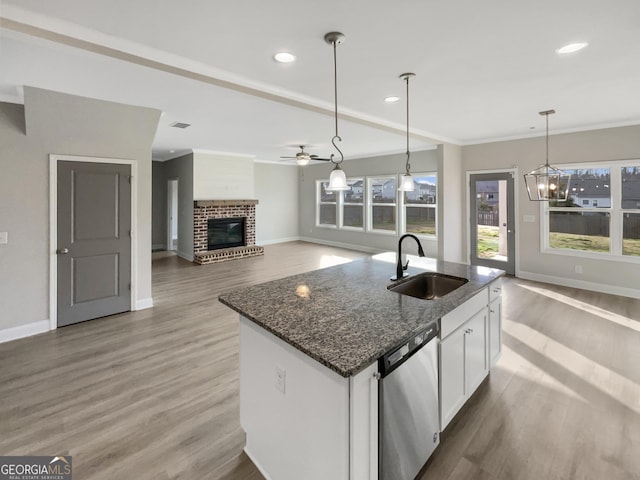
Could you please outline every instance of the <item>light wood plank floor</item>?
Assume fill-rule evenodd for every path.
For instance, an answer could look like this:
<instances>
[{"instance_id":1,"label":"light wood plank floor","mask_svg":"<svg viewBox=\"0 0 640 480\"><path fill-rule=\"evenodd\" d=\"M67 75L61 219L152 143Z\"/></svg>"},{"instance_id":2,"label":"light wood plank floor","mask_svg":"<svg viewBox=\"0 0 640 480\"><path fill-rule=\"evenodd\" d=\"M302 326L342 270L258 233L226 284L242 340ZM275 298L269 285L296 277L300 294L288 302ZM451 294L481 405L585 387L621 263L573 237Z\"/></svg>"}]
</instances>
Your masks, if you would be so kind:
<instances>
[{"instance_id":1,"label":"light wood plank floor","mask_svg":"<svg viewBox=\"0 0 640 480\"><path fill-rule=\"evenodd\" d=\"M361 256L359 252L296 242L266 247L265 256L200 267L166 253L154 253L153 270L154 308L93 321L0 345L0 455L71 454L74 461L74 478L79 480L126 479L263 479L242 451L244 436L238 421L238 371L237 314L217 302L217 295L223 291L313 269ZM418 478L426 479L640 479L640 301L509 278L504 287L504 353L490 377L444 433L441 445Z\"/></svg>"}]
</instances>

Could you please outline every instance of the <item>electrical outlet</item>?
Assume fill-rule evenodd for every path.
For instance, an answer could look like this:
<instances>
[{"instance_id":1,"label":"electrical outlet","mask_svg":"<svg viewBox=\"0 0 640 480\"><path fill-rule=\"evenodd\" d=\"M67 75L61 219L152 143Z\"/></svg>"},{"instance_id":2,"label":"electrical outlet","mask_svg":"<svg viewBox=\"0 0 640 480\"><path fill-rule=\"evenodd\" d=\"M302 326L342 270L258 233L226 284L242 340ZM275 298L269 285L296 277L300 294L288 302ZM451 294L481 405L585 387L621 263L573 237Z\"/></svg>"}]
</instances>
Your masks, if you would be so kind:
<instances>
[{"instance_id":1,"label":"electrical outlet","mask_svg":"<svg viewBox=\"0 0 640 480\"><path fill-rule=\"evenodd\" d=\"M0 244L7 244L8 242L8 232L0 232Z\"/></svg>"},{"instance_id":2,"label":"electrical outlet","mask_svg":"<svg viewBox=\"0 0 640 480\"><path fill-rule=\"evenodd\" d=\"M575 273L580 274L584 273L583 272L582 265L575 265L574 269Z\"/></svg>"},{"instance_id":3,"label":"electrical outlet","mask_svg":"<svg viewBox=\"0 0 640 480\"><path fill-rule=\"evenodd\" d=\"M276 365L275 369L276 377L275 386L277 390L284 394L286 389L286 370L281 367Z\"/></svg>"}]
</instances>

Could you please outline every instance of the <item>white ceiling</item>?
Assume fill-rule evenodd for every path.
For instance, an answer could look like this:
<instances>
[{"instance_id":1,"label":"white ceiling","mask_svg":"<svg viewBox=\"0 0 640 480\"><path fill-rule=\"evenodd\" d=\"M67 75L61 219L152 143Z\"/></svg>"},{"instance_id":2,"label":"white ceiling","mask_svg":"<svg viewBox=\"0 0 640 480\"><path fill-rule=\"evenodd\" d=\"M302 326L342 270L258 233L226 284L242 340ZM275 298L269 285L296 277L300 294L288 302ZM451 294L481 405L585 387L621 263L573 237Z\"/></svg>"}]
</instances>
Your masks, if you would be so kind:
<instances>
[{"instance_id":1,"label":"white ceiling","mask_svg":"<svg viewBox=\"0 0 640 480\"><path fill-rule=\"evenodd\" d=\"M329 141L333 135L333 48L323 41L324 34L335 29L346 34L346 42L338 47L338 85L341 145L347 158L404 151L405 114L403 72L412 71L418 75L411 82L411 150L421 150L441 141L467 144L544 134L544 119L536 113L553 107L558 113L549 119L552 133L640 123L640 2L636 0L573 0L528 2L499 0L405 0L394 2L378 0L278 0L159 2L155 0L56 0L0 0L0 100L22 102L20 86L27 85L106 100L158 108L164 112L154 143L154 158L167 159L192 149L255 155L258 160L277 161L280 155L295 155L295 145L306 144L310 153L326 156L333 152ZM558 56L554 50L573 41L588 41L590 46L574 55ZM287 65L276 63L271 56L282 49L297 54L297 62ZM174 120L193 124L184 131L167 126ZM387 95L398 95L404 100L390 105L382 101Z\"/></svg>"}]
</instances>

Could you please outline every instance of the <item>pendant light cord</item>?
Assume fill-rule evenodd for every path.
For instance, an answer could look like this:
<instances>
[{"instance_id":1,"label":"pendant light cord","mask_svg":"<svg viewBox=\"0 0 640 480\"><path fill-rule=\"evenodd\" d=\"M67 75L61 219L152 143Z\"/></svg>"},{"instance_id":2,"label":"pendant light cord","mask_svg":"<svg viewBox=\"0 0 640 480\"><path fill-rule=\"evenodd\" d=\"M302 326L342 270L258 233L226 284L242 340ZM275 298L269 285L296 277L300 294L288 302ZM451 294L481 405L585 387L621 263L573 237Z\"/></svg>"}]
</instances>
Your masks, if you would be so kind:
<instances>
[{"instance_id":1,"label":"pendant light cord","mask_svg":"<svg viewBox=\"0 0 640 480\"><path fill-rule=\"evenodd\" d=\"M549 115L548 111L545 115L546 119L546 164L545 164L548 170L549 166Z\"/></svg>"},{"instance_id":2,"label":"pendant light cord","mask_svg":"<svg viewBox=\"0 0 640 480\"><path fill-rule=\"evenodd\" d=\"M337 88L337 55L336 51L337 45L336 41L333 41L334 71L334 106L335 128L335 135L332 139L332 143L334 147L339 153L341 158L340 161L333 161L334 155L335 154L331 154L330 161L335 164L340 164L344 159L343 153L340 149L336 144L336 140L341 141L341 138L338 133L338 111Z\"/></svg>"},{"instance_id":3,"label":"pendant light cord","mask_svg":"<svg viewBox=\"0 0 640 480\"><path fill-rule=\"evenodd\" d=\"M405 78L406 84L406 123L407 127L406 136L406 156L407 154L406 163L406 175L410 175L410 160L409 137L409 78L408 74Z\"/></svg>"}]
</instances>

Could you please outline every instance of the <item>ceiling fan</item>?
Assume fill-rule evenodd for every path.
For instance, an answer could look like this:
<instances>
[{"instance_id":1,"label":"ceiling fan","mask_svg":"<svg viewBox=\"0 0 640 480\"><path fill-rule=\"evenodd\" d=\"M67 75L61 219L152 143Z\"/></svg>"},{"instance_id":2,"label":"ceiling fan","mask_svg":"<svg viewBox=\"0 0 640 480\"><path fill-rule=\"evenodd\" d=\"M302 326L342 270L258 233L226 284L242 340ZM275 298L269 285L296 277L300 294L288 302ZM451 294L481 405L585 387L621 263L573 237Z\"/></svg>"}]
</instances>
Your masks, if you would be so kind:
<instances>
[{"instance_id":1,"label":"ceiling fan","mask_svg":"<svg viewBox=\"0 0 640 480\"><path fill-rule=\"evenodd\" d=\"M286 159L295 159L297 164L303 166L308 164L310 160L327 161L331 160L328 158L321 158L317 155L312 155L304 151L304 145L300 145L300 152L297 152L295 156L282 156L279 158Z\"/></svg>"}]
</instances>

